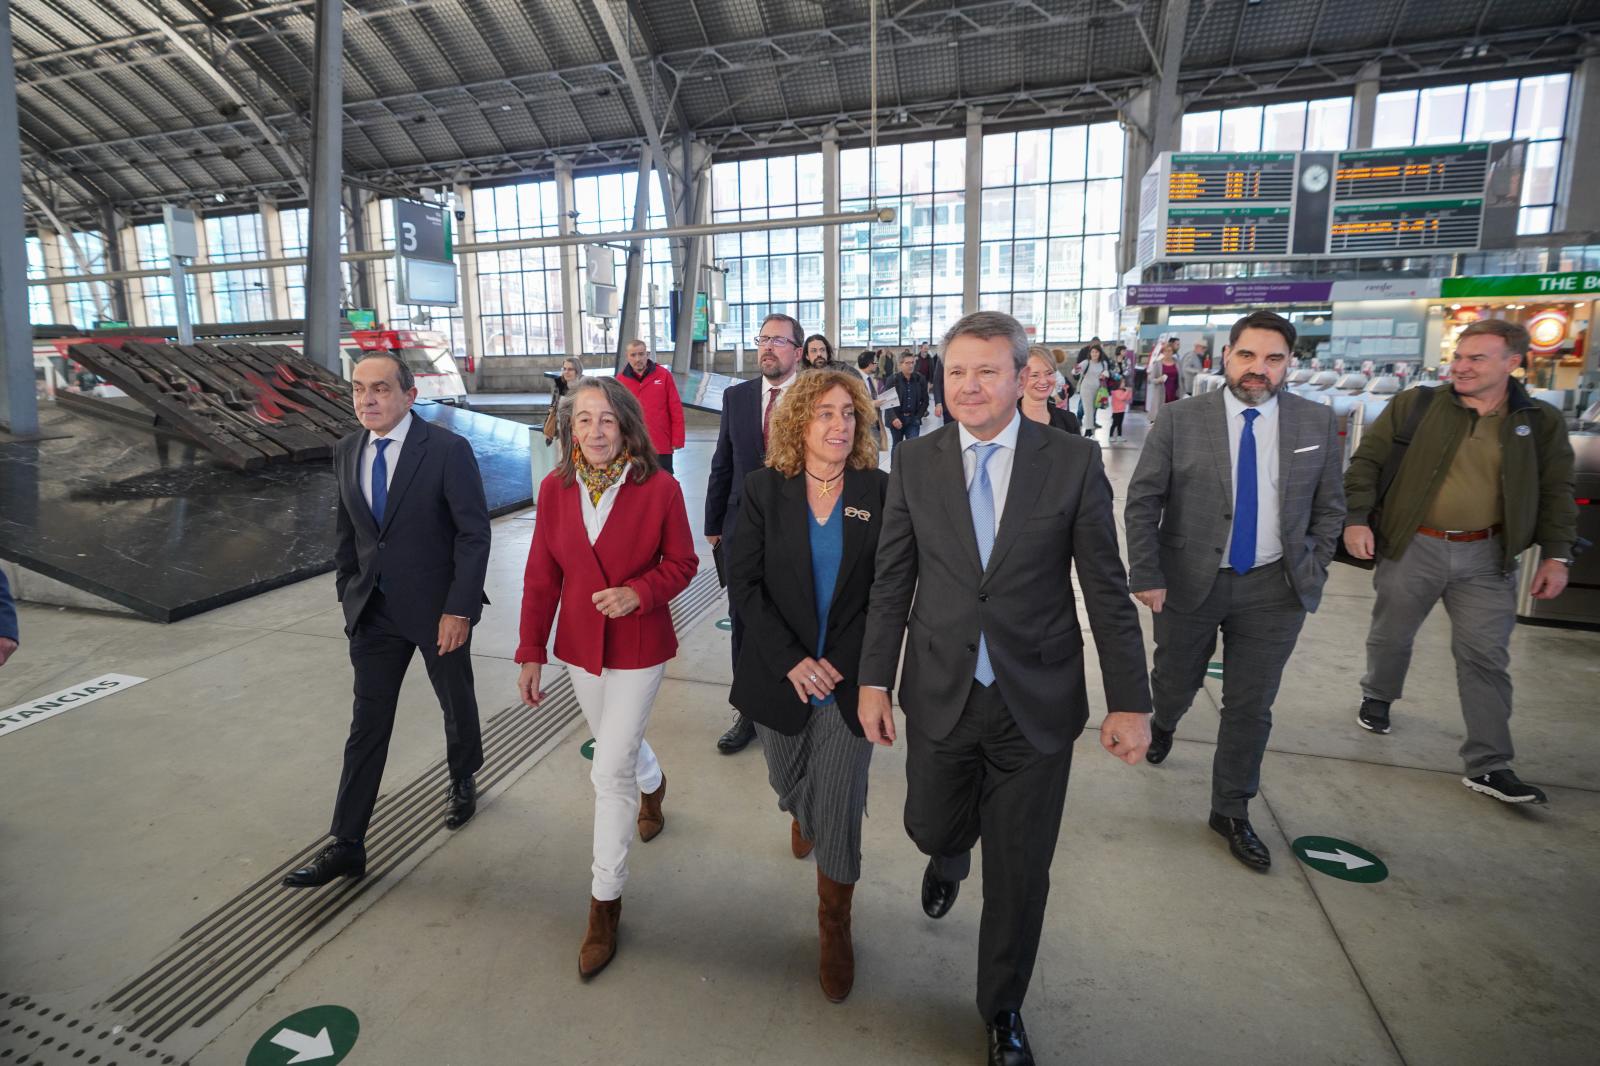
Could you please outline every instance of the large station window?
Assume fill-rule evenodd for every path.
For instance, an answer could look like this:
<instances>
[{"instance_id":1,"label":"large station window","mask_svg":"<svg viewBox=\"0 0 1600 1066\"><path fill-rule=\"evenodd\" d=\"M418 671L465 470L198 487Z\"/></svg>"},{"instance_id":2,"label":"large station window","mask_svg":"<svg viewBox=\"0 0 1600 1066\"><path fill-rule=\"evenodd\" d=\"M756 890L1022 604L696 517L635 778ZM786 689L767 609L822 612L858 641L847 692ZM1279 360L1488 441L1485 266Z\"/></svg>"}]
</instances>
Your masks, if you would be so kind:
<instances>
[{"instance_id":1,"label":"large station window","mask_svg":"<svg viewBox=\"0 0 1600 1066\"><path fill-rule=\"evenodd\" d=\"M1558 180L1563 148L1570 74L1559 73L1518 79L1506 79L1383 93L1377 99L1374 133L1374 147L1441 144L1521 138L1529 141L1524 177L1518 233L1535 234L1550 232L1558 191Z\"/></svg>"},{"instance_id":2,"label":"large station window","mask_svg":"<svg viewBox=\"0 0 1600 1066\"><path fill-rule=\"evenodd\" d=\"M279 209L278 218L282 255L287 258L306 257L309 253L309 209L305 207ZM287 302L287 313L290 318L303 318L306 313L306 265L284 267ZM349 217L341 209L341 253L349 252ZM343 291L347 298L352 294L351 263L341 263Z\"/></svg>"},{"instance_id":3,"label":"large station window","mask_svg":"<svg viewBox=\"0 0 1600 1066\"><path fill-rule=\"evenodd\" d=\"M372 281L384 294L383 300L387 308L386 323L392 329L434 331L445 335L447 346L455 356L466 357L465 338L460 299L460 275L457 271L456 307L398 304L392 257L369 263ZM374 204L381 248L395 249L394 208L392 200L383 200Z\"/></svg>"},{"instance_id":4,"label":"large station window","mask_svg":"<svg viewBox=\"0 0 1600 1066\"><path fill-rule=\"evenodd\" d=\"M548 247L515 251L482 253L477 258L483 354L487 355L559 355L567 351L564 327L559 248ZM559 235L559 215L555 181L547 180L473 189L474 240L483 243Z\"/></svg>"},{"instance_id":5,"label":"large station window","mask_svg":"<svg viewBox=\"0 0 1600 1066\"><path fill-rule=\"evenodd\" d=\"M983 192L979 290L980 308L1012 313L1039 342L1071 342L1094 336L1111 337L1117 333L1117 243L1122 217L1123 134L1116 122L984 136L983 152Z\"/></svg>"},{"instance_id":6,"label":"large station window","mask_svg":"<svg viewBox=\"0 0 1600 1066\"><path fill-rule=\"evenodd\" d=\"M269 272L257 269L215 272L210 275L215 311L215 321L219 323L261 321L270 318ZM208 217L203 220L206 244L206 259L210 262L242 262L266 258L265 244L260 213Z\"/></svg>"},{"instance_id":7,"label":"large station window","mask_svg":"<svg viewBox=\"0 0 1600 1066\"><path fill-rule=\"evenodd\" d=\"M145 323L154 326L176 326L177 312L170 276L140 278L132 284L137 285ZM170 268L169 242L165 225L162 221L134 226L135 252L138 270L153 269L166 270ZM198 302L196 292L196 275L185 275L191 324L199 321Z\"/></svg>"},{"instance_id":8,"label":"large station window","mask_svg":"<svg viewBox=\"0 0 1600 1066\"><path fill-rule=\"evenodd\" d=\"M1181 122L1180 149L1187 152L1280 151L1334 151L1348 148L1352 103L1350 96L1186 113Z\"/></svg>"},{"instance_id":9,"label":"large station window","mask_svg":"<svg viewBox=\"0 0 1600 1066\"><path fill-rule=\"evenodd\" d=\"M617 173L579 176L574 179L574 209L577 213L576 227L579 232L617 232L631 230L639 176L636 169ZM657 239L644 242L638 334L657 353L672 348L667 306L672 284L670 248L667 241ZM617 335L621 316L607 320L593 314L588 304L588 285L584 285L581 294L584 328L584 353L604 358L614 357L622 338ZM652 179L646 227L663 228L666 224L658 183ZM620 296L625 288L627 253L626 246L602 249L612 257L614 281ZM579 272L583 272L588 254L588 246L579 248ZM655 304L650 303L652 283L655 287ZM653 321L655 336L647 336ZM580 274L584 281L590 280L584 272Z\"/></svg>"},{"instance_id":10,"label":"large station window","mask_svg":"<svg viewBox=\"0 0 1600 1066\"><path fill-rule=\"evenodd\" d=\"M105 242L99 231L78 231L70 235L57 234L59 260L69 274L105 272L108 268ZM104 282L77 282L66 285L70 324L82 329L92 329L96 321L111 317L110 286ZM73 241L82 255L82 261L74 250Z\"/></svg>"},{"instance_id":11,"label":"large station window","mask_svg":"<svg viewBox=\"0 0 1600 1066\"><path fill-rule=\"evenodd\" d=\"M53 324L55 318L49 286L28 286L30 322L34 325ZM29 280L43 279L48 276L44 244L38 236L30 235L25 238L27 276Z\"/></svg>"},{"instance_id":12,"label":"large station window","mask_svg":"<svg viewBox=\"0 0 1600 1066\"><path fill-rule=\"evenodd\" d=\"M753 347L763 319L772 312L793 315L808 333L824 329L823 293L822 232L818 226L716 235L711 257L726 270L725 287L729 321L719 335L719 347L731 349L740 338L745 348ZM822 158L820 152L713 164L711 177L713 222L761 221L822 213Z\"/></svg>"},{"instance_id":13,"label":"large station window","mask_svg":"<svg viewBox=\"0 0 1600 1066\"><path fill-rule=\"evenodd\" d=\"M963 246L965 231L965 138L878 147L875 160L867 147L840 152L841 209L848 212L887 207L896 210L894 222L843 226L840 231L841 337L836 340L844 346L912 346L924 341L935 342L961 316L964 275Z\"/></svg>"}]
</instances>

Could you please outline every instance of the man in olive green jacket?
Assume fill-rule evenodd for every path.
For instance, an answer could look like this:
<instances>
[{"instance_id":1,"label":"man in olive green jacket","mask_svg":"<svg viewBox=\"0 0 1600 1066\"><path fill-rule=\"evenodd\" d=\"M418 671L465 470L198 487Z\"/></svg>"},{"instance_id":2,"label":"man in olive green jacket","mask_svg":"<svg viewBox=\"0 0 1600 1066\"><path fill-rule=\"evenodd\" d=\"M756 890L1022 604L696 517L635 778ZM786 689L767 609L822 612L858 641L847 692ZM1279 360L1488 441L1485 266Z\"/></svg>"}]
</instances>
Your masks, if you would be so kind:
<instances>
[{"instance_id":1,"label":"man in olive green jacket","mask_svg":"<svg viewBox=\"0 0 1600 1066\"><path fill-rule=\"evenodd\" d=\"M1467 737L1461 748L1467 787L1508 803L1545 803L1544 792L1520 781L1511 769L1509 642L1515 622L1518 556L1535 543L1543 555L1530 590L1536 599L1553 599L1565 588L1577 529L1573 453L1561 412L1532 398L1510 374L1529 353L1528 330L1503 320L1482 320L1467 327L1459 337L1450 383L1428 395L1419 387L1399 394L1367 431L1346 473L1346 548L1358 558L1378 558L1374 579L1376 592L1358 724L1376 734L1390 732L1389 705L1401 697L1416 631L1441 598L1452 623L1452 646ZM1379 477L1400 428L1406 426L1419 401L1428 404L1372 529Z\"/></svg>"}]
</instances>

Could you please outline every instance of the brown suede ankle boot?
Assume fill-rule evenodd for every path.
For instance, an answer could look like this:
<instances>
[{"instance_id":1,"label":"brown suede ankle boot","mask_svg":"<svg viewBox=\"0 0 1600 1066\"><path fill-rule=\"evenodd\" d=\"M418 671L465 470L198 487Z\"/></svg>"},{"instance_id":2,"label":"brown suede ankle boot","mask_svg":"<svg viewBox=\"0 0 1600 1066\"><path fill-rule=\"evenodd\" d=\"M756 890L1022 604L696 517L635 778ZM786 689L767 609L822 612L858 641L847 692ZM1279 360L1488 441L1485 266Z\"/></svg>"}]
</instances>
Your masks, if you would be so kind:
<instances>
[{"instance_id":1,"label":"brown suede ankle boot","mask_svg":"<svg viewBox=\"0 0 1600 1066\"><path fill-rule=\"evenodd\" d=\"M653 793L641 794L641 803L637 821L640 841L647 842L655 838L664 828L664 817L661 806L666 792L666 780L663 773L661 783Z\"/></svg>"},{"instance_id":2,"label":"brown suede ankle boot","mask_svg":"<svg viewBox=\"0 0 1600 1066\"><path fill-rule=\"evenodd\" d=\"M811 854L814 846L813 842L804 837L797 820L792 820L791 829L791 845L792 853L796 859L804 859Z\"/></svg>"},{"instance_id":3,"label":"brown suede ankle boot","mask_svg":"<svg viewBox=\"0 0 1600 1066\"><path fill-rule=\"evenodd\" d=\"M586 981L602 971L615 955L621 904L620 898L610 901L599 901L591 897L587 930L580 950L579 967L580 977Z\"/></svg>"},{"instance_id":4,"label":"brown suede ankle boot","mask_svg":"<svg viewBox=\"0 0 1600 1066\"><path fill-rule=\"evenodd\" d=\"M819 980L825 996L833 1003L842 1002L849 994L853 986L855 968L851 932L851 909L854 885L831 881L819 868L817 876L819 903L819 935L820 949Z\"/></svg>"}]
</instances>

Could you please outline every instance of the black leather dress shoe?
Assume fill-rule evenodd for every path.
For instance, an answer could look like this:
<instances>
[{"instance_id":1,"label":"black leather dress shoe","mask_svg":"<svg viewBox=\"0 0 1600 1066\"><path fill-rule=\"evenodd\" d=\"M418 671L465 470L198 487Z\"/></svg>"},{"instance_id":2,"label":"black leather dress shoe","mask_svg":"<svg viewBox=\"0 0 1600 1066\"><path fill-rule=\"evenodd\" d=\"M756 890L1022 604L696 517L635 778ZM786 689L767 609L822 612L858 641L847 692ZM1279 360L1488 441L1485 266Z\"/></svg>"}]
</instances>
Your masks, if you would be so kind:
<instances>
[{"instance_id":1,"label":"black leather dress shoe","mask_svg":"<svg viewBox=\"0 0 1600 1066\"><path fill-rule=\"evenodd\" d=\"M717 749L723 754L733 754L743 750L756 736L754 723L743 715L736 712L733 724L717 741Z\"/></svg>"},{"instance_id":2,"label":"black leather dress shoe","mask_svg":"<svg viewBox=\"0 0 1600 1066\"><path fill-rule=\"evenodd\" d=\"M1269 871L1271 863L1269 850L1256 834L1247 818L1231 818L1212 812L1209 822L1210 827L1227 839L1230 851L1236 859L1251 869L1264 873Z\"/></svg>"},{"instance_id":3,"label":"black leather dress shoe","mask_svg":"<svg viewBox=\"0 0 1600 1066\"><path fill-rule=\"evenodd\" d=\"M282 885L286 887L320 887L340 877L360 878L366 873L366 854L363 843L337 840L327 846L304 866L293 871L283 879Z\"/></svg>"},{"instance_id":4,"label":"black leather dress shoe","mask_svg":"<svg viewBox=\"0 0 1600 1066\"><path fill-rule=\"evenodd\" d=\"M934 860L930 859L922 880L921 899L923 910L930 918L937 919L941 918L949 912L959 892L960 882L943 880L937 876Z\"/></svg>"},{"instance_id":5,"label":"black leather dress shoe","mask_svg":"<svg viewBox=\"0 0 1600 1066\"><path fill-rule=\"evenodd\" d=\"M1175 730L1168 730L1161 727L1152 720L1150 724L1151 740L1146 755L1146 761L1153 765L1159 765L1165 760L1170 752L1175 734Z\"/></svg>"},{"instance_id":6,"label":"black leather dress shoe","mask_svg":"<svg viewBox=\"0 0 1600 1066\"><path fill-rule=\"evenodd\" d=\"M1034 1060L1020 1013L1016 1011L1002 1011L995 1016L987 1026L989 1066L1033 1066Z\"/></svg>"},{"instance_id":7,"label":"black leather dress shoe","mask_svg":"<svg viewBox=\"0 0 1600 1066\"><path fill-rule=\"evenodd\" d=\"M470 775L452 782L448 795L448 810L445 822L447 828L453 830L459 828L472 818L476 809L476 789L474 776Z\"/></svg>"}]
</instances>

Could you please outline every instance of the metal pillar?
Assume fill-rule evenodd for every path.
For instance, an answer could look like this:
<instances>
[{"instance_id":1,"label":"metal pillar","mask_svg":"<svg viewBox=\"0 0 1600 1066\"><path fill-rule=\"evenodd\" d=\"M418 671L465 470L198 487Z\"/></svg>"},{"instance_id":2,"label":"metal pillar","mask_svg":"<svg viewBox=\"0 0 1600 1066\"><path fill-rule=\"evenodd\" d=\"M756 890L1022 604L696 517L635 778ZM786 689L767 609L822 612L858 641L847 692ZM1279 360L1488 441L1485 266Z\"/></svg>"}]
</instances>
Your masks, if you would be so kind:
<instances>
[{"instance_id":1,"label":"metal pillar","mask_svg":"<svg viewBox=\"0 0 1600 1066\"><path fill-rule=\"evenodd\" d=\"M340 373L339 318L341 282L340 265L342 154L343 0L315 0L314 80L312 98L311 193L309 205L305 354L324 368Z\"/></svg>"},{"instance_id":2,"label":"metal pillar","mask_svg":"<svg viewBox=\"0 0 1600 1066\"><path fill-rule=\"evenodd\" d=\"M108 205L103 207L100 214L101 220L102 242L104 249L104 265L110 272L121 272L127 268L121 238L123 228L120 223L120 215ZM108 288L111 317L118 321L131 322L127 285L124 280L115 279L107 282Z\"/></svg>"},{"instance_id":3,"label":"metal pillar","mask_svg":"<svg viewBox=\"0 0 1600 1066\"><path fill-rule=\"evenodd\" d=\"M1184 106L1179 90L1179 75L1190 6L1189 0L1170 0L1162 17L1161 68L1156 77L1123 104L1119 116L1126 134L1123 179L1123 211L1118 253L1118 271L1124 273L1136 266L1142 178L1162 151L1177 151L1181 144L1181 122Z\"/></svg>"},{"instance_id":4,"label":"metal pillar","mask_svg":"<svg viewBox=\"0 0 1600 1066\"><path fill-rule=\"evenodd\" d=\"M825 227L822 232L823 240L823 272L824 334L837 349L842 345L841 317L840 236L837 227ZM839 212L839 151L837 130L831 126L824 131L822 139L823 211L830 214Z\"/></svg>"},{"instance_id":5,"label":"metal pillar","mask_svg":"<svg viewBox=\"0 0 1600 1066\"><path fill-rule=\"evenodd\" d=\"M463 375L469 392L480 391L483 370L481 324L478 308L479 296L477 262L477 256L457 254L456 259L460 280L460 306L464 344L467 359L473 372ZM455 244L469 243L476 239L475 220L470 186L463 183L455 185L453 189L459 212L454 221L456 226Z\"/></svg>"},{"instance_id":6,"label":"metal pillar","mask_svg":"<svg viewBox=\"0 0 1600 1066\"><path fill-rule=\"evenodd\" d=\"M345 216L341 222L341 230L346 236L345 242L351 252L363 252L376 245L381 247L381 241L370 240L366 220L366 210L369 194L360 188L350 187L346 190ZM378 296L375 290L375 269L371 263L357 260L349 262L351 283L350 299L353 306L377 310ZM376 232L381 236L381 224Z\"/></svg>"},{"instance_id":7,"label":"metal pillar","mask_svg":"<svg viewBox=\"0 0 1600 1066\"><path fill-rule=\"evenodd\" d=\"M968 108L966 116L966 157L963 262L963 315L978 311L981 261L982 214L982 111L977 108Z\"/></svg>"},{"instance_id":8,"label":"metal pillar","mask_svg":"<svg viewBox=\"0 0 1600 1066\"><path fill-rule=\"evenodd\" d=\"M1551 232L1574 232L1600 230L1600 198L1576 194L1580 183L1590 180L1600 166L1600 57L1590 56L1581 62L1573 74L1569 92L1566 121L1567 143L1562 154L1562 163L1557 186L1557 198Z\"/></svg>"},{"instance_id":9,"label":"metal pillar","mask_svg":"<svg viewBox=\"0 0 1600 1066\"><path fill-rule=\"evenodd\" d=\"M24 217L21 196L0 197L0 342L3 346L3 357L0 361L0 423L14 435L38 434L39 424L29 313ZM0 0L0 189L15 190L22 188L20 139L9 0Z\"/></svg>"},{"instance_id":10,"label":"metal pillar","mask_svg":"<svg viewBox=\"0 0 1600 1066\"><path fill-rule=\"evenodd\" d=\"M565 354L582 357L584 353L584 338L581 305L581 282L578 263L580 245L570 245L561 247L560 269L565 342ZM571 163L564 159L558 159L555 166L558 212L558 231L564 236L575 232L574 206L575 202L573 176Z\"/></svg>"},{"instance_id":11,"label":"metal pillar","mask_svg":"<svg viewBox=\"0 0 1600 1066\"><path fill-rule=\"evenodd\" d=\"M1349 143L1350 149L1364 149L1372 147L1375 128L1376 106L1380 86L1381 62L1374 60L1360 70L1353 92L1353 105Z\"/></svg>"},{"instance_id":12,"label":"metal pillar","mask_svg":"<svg viewBox=\"0 0 1600 1066\"><path fill-rule=\"evenodd\" d=\"M669 369L683 368L687 370L692 368L694 306L702 287L708 237L696 236L685 240L684 264L679 292L679 311L676 323L674 353ZM692 179L686 184L681 222L688 224L701 223L708 212L710 169L699 166L705 148L695 145L692 151L686 154L684 172Z\"/></svg>"},{"instance_id":13,"label":"metal pillar","mask_svg":"<svg viewBox=\"0 0 1600 1066\"><path fill-rule=\"evenodd\" d=\"M1176 150L1180 142L1182 103L1179 94L1179 74L1182 55L1185 46L1190 0L1168 0L1164 14L1162 61L1162 69L1155 91L1155 107L1150 128L1150 139L1153 152Z\"/></svg>"},{"instance_id":14,"label":"metal pillar","mask_svg":"<svg viewBox=\"0 0 1600 1066\"><path fill-rule=\"evenodd\" d=\"M634 240L630 245L626 260L624 282L621 294L615 360L615 367L620 369L625 352L625 346L633 339L640 337L640 296L649 291L643 276L644 240ZM632 229L645 229L649 223L650 182L653 168L653 151L647 147L642 150L637 177L635 202L632 217ZM654 336L647 338L647 346L654 352Z\"/></svg>"}]
</instances>

